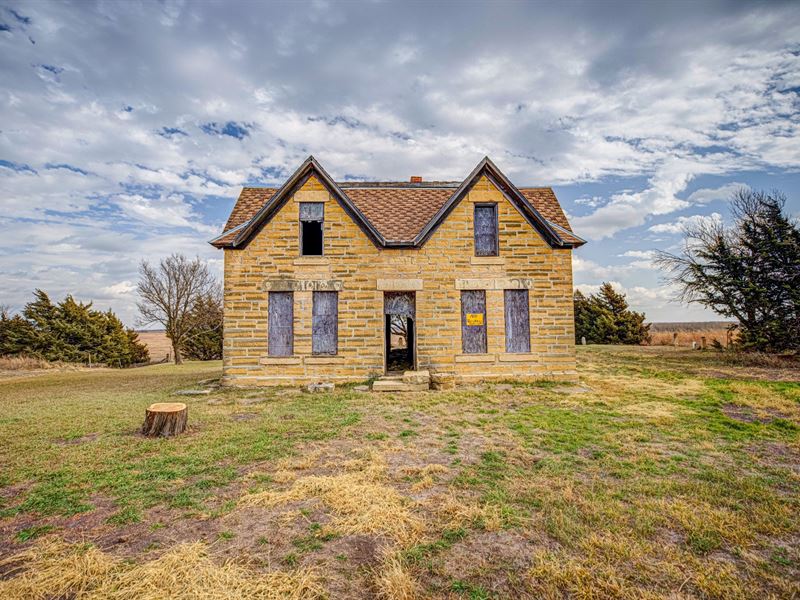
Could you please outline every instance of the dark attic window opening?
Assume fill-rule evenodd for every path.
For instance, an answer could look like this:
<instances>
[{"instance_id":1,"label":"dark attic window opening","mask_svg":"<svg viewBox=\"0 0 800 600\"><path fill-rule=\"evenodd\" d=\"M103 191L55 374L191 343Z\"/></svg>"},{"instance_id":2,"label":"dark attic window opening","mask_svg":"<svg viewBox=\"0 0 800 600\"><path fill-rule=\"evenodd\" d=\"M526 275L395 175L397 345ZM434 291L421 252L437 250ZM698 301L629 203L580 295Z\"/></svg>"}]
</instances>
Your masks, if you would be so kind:
<instances>
[{"instance_id":1,"label":"dark attic window opening","mask_svg":"<svg viewBox=\"0 0 800 600\"><path fill-rule=\"evenodd\" d=\"M319 256L323 255L323 237L324 205L321 203L300 203L301 247L301 255L306 256Z\"/></svg>"},{"instance_id":2,"label":"dark attic window opening","mask_svg":"<svg viewBox=\"0 0 800 600\"><path fill-rule=\"evenodd\" d=\"M302 222L302 255L307 256L320 256L323 254L322 249L322 222L311 221L309 222Z\"/></svg>"}]
</instances>

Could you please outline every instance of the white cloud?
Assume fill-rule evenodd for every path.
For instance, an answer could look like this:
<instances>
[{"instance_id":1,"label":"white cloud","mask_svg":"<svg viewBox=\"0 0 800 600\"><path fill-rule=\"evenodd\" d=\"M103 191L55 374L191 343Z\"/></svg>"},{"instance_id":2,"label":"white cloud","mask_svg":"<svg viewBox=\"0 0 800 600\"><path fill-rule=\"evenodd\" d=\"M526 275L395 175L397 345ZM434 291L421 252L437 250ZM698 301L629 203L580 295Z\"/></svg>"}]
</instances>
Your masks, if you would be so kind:
<instances>
[{"instance_id":1,"label":"white cloud","mask_svg":"<svg viewBox=\"0 0 800 600\"><path fill-rule=\"evenodd\" d=\"M103 287L102 290L107 295L119 297L125 297L133 293L136 289L136 286L133 282L125 280L109 286Z\"/></svg>"},{"instance_id":2,"label":"white cloud","mask_svg":"<svg viewBox=\"0 0 800 600\"><path fill-rule=\"evenodd\" d=\"M688 201L694 204L707 204L714 201L720 200L725 201L730 200L734 193L741 189L750 189L746 184L738 182L733 182L714 188L702 188L695 191L688 197Z\"/></svg>"},{"instance_id":3,"label":"white cloud","mask_svg":"<svg viewBox=\"0 0 800 600\"><path fill-rule=\"evenodd\" d=\"M649 231L656 233L678 234L683 232L685 228L706 222L721 222L723 217L717 212L706 215L681 216L676 220L671 222L658 224L649 227Z\"/></svg>"},{"instance_id":4,"label":"white cloud","mask_svg":"<svg viewBox=\"0 0 800 600\"><path fill-rule=\"evenodd\" d=\"M654 256L655 252L651 251L630 250L625 252L620 256L637 258L644 259L650 259Z\"/></svg>"},{"instance_id":5,"label":"white cloud","mask_svg":"<svg viewBox=\"0 0 800 600\"><path fill-rule=\"evenodd\" d=\"M202 223L201 218L181 194L173 194L156 198L146 198L140 195L120 194L111 198L125 214L134 219L155 227L184 227L208 234L216 233L217 228Z\"/></svg>"}]
</instances>

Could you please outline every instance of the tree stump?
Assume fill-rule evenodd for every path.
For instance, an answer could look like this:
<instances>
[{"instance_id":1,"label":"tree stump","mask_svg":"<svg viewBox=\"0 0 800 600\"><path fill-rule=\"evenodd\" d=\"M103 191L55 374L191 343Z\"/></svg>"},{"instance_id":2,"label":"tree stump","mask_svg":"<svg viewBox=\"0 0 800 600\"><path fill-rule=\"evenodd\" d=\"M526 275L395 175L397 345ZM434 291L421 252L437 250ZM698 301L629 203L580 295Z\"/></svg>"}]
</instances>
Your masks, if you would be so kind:
<instances>
[{"instance_id":1,"label":"tree stump","mask_svg":"<svg viewBox=\"0 0 800 600\"><path fill-rule=\"evenodd\" d=\"M187 426L188 416L188 409L186 404L182 403L156 403L149 406L146 410L146 415L144 423L141 430L142 434L148 437L167 437L184 432Z\"/></svg>"}]
</instances>

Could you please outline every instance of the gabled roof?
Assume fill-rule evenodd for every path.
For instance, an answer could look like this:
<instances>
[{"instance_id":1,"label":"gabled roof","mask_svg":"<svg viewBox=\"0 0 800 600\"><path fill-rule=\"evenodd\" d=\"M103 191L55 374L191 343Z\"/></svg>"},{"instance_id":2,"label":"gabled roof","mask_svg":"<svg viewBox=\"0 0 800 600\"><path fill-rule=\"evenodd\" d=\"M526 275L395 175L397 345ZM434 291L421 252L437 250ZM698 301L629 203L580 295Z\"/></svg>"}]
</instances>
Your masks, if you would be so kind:
<instances>
[{"instance_id":1,"label":"gabled roof","mask_svg":"<svg viewBox=\"0 0 800 600\"><path fill-rule=\"evenodd\" d=\"M224 233L209 243L220 248L242 248L252 237L313 174L373 242L379 247L421 247L481 177L486 176L506 197L552 247L571 248L581 245L586 242L574 234L551 188L516 188L488 157L484 158L464 181L394 182L334 182L314 158L310 156L280 189L244 187L226 225Z\"/></svg>"}]
</instances>

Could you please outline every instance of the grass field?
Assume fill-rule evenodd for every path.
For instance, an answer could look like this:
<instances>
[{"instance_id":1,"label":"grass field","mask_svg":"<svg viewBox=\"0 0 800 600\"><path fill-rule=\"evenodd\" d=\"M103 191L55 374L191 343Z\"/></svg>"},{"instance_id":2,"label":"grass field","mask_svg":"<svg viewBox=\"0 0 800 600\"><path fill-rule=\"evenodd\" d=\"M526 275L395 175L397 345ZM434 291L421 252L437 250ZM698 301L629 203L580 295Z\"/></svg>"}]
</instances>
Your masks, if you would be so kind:
<instances>
[{"instance_id":1,"label":"grass field","mask_svg":"<svg viewBox=\"0 0 800 600\"><path fill-rule=\"evenodd\" d=\"M148 440L136 434L147 405L219 375L219 363L162 365L122 371L50 372L0 381L0 598L164 598L168 589L172 598L566 598L790 598L800 595L800 376L796 367L734 365L714 354L659 347L614 348L590 346L579 348L580 384L483 385L443 392L380 395L341 388L330 394L307 394L297 390L213 390L209 396L188 397L191 432L176 439Z\"/></svg>"}]
</instances>

